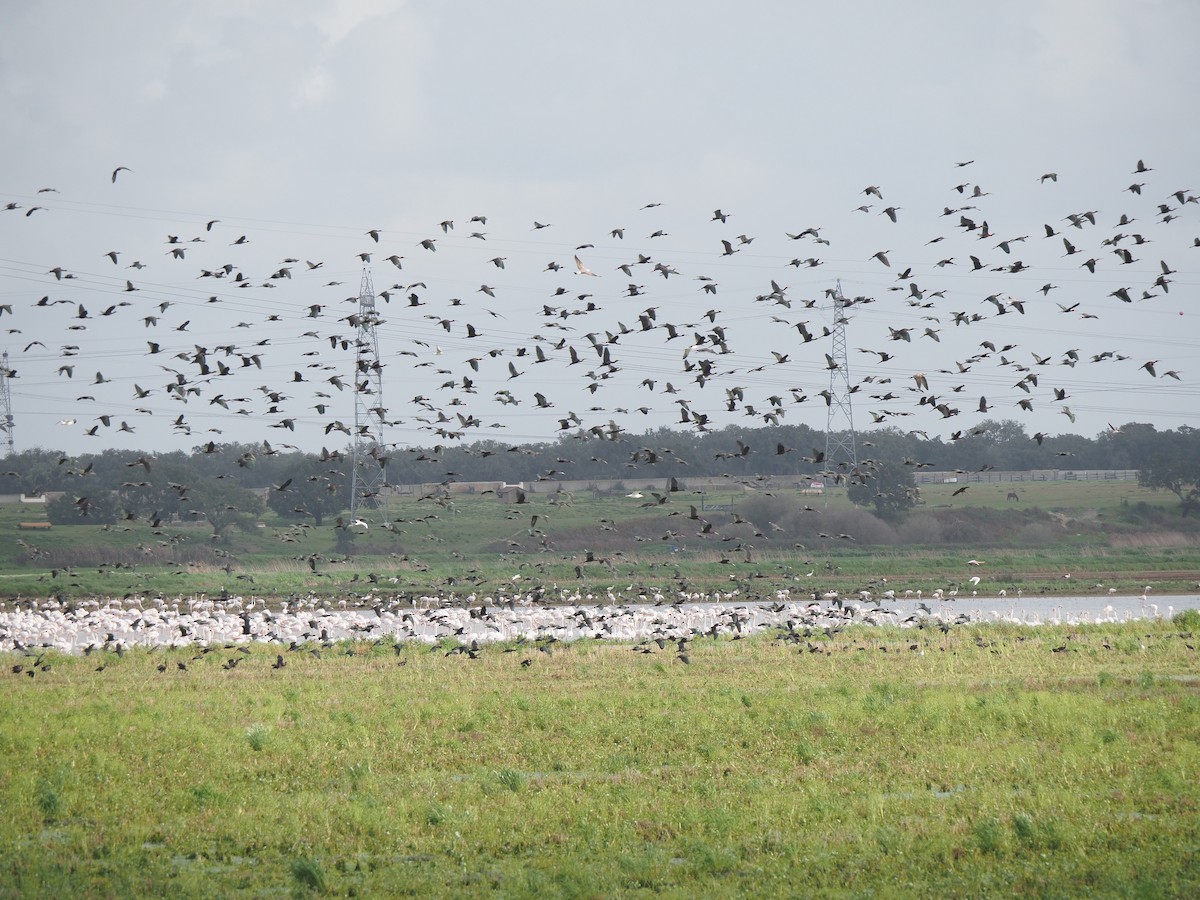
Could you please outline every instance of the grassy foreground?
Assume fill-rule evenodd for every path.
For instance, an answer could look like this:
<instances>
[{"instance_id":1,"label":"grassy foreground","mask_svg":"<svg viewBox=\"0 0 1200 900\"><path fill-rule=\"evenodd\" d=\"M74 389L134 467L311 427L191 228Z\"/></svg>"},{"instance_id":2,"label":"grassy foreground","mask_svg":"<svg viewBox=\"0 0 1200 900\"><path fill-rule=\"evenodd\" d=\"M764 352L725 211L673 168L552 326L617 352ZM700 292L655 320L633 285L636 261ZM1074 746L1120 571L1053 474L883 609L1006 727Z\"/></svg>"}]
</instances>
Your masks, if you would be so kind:
<instances>
[{"instance_id":1,"label":"grassy foreground","mask_svg":"<svg viewBox=\"0 0 1200 900\"><path fill-rule=\"evenodd\" d=\"M338 895L892 895L1197 896L1200 892L1200 700L1196 640L1176 622L1029 630L998 626L937 631L861 629L789 643L773 638L694 641L683 662L672 643L651 653L599 643L485 648L477 657L419 647L363 644L284 654L287 667L274 669L275 649L145 652L77 658L47 657L29 678L30 658L9 657L0 701L0 897L327 893Z\"/></svg>"}]
</instances>

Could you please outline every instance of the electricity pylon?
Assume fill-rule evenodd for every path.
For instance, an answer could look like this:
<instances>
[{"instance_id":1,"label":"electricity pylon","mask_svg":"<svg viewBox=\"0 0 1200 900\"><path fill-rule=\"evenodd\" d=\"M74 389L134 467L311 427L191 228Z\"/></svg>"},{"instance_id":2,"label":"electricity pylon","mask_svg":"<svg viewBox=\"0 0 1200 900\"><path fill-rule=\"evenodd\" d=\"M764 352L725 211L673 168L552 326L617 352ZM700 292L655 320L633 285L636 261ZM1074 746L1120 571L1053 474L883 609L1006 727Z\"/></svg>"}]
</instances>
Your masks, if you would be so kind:
<instances>
[{"instance_id":1,"label":"electricity pylon","mask_svg":"<svg viewBox=\"0 0 1200 900\"><path fill-rule=\"evenodd\" d=\"M0 429L5 435L4 439L7 447L6 456L14 453L14 419L9 382L11 369L10 370L8 352L4 351L0 356Z\"/></svg>"},{"instance_id":2,"label":"electricity pylon","mask_svg":"<svg viewBox=\"0 0 1200 900\"><path fill-rule=\"evenodd\" d=\"M383 440L383 428L387 421L383 397L382 364L379 353L377 326L381 321L376 308L376 298L370 271L364 267L361 281L358 311L354 321L356 328L356 347L354 380L354 430L351 457L351 494L350 509L352 517L363 518L366 508L378 511L381 525L389 524L386 490L387 486L387 457Z\"/></svg>"},{"instance_id":3,"label":"electricity pylon","mask_svg":"<svg viewBox=\"0 0 1200 900\"><path fill-rule=\"evenodd\" d=\"M857 471L858 464L855 432L852 412L851 387L847 353L846 328L848 321L845 314L846 303L839 280L832 294L834 305L834 323L831 330L832 348L827 413L825 457L826 471L834 475L836 481L840 481L846 474Z\"/></svg>"}]
</instances>

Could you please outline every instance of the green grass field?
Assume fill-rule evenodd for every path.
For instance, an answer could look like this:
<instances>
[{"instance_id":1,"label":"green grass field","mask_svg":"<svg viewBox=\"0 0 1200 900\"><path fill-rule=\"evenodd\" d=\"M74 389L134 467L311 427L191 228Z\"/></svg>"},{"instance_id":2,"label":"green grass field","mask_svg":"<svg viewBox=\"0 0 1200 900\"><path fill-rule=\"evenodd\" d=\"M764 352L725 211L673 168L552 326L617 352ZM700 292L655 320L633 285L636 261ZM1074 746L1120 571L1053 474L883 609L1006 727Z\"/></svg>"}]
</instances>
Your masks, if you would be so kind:
<instances>
[{"instance_id":1,"label":"green grass field","mask_svg":"<svg viewBox=\"0 0 1200 900\"><path fill-rule=\"evenodd\" d=\"M33 677L11 672L0 700L1 897L327 894L342 896L759 896L780 895L1188 897L1200 894L1200 672L1191 621L1033 630L996 626L938 631L855 629L790 644L773 638L694 640L683 663L672 645L643 654L626 645L489 646L478 658L386 643L284 653L286 668L274 669L275 649L139 652L45 659Z\"/></svg>"}]
</instances>

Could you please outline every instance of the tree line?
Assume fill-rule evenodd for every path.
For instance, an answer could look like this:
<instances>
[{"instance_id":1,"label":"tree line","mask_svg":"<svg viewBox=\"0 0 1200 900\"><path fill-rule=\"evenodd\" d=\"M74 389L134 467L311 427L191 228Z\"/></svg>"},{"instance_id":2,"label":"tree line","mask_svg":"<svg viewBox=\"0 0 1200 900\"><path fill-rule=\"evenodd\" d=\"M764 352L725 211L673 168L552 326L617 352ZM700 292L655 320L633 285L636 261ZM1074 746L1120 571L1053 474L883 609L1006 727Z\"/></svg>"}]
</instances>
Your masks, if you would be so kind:
<instances>
[{"instance_id":1,"label":"tree line","mask_svg":"<svg viewBox=\"0 0 1200 900\"><path fill-rule=\"evenodd\" d=\"M191 450L161 453L111 449L72 457L43 447L12 454L4 460L0 494L65 492L75 515L87 521L112 521L118 518L206 519L217 532L267 506L285 519L308 520L317 525L348 508L350 499L350 447L311 453L273 448L268 444L210 443ZM375 447L365 464L384 466L389 484L422 484L455 481L552 481L556 479L628 480L643 477L727 476L735 479L759 476L816 477L832 474L823 454L826 434L802 424L756 428L729 427L701 432L660 428L637 435L603 430L565 432L553 442L513 445L493 440L453 446ZM888 427L856 435L860 472L873 473L932 470L1137 469L1142 484L1176 493L1185 516L1200 505L1200 430L1186 426L1163 432L1148 424L1130 423L1090 438L1078 435L1029 435L1019 422L987 419L968 432L946 439ZM878 485L879 489L905 488L911 479L888 476L897 485Z\"/></svg>"}]
</instances>

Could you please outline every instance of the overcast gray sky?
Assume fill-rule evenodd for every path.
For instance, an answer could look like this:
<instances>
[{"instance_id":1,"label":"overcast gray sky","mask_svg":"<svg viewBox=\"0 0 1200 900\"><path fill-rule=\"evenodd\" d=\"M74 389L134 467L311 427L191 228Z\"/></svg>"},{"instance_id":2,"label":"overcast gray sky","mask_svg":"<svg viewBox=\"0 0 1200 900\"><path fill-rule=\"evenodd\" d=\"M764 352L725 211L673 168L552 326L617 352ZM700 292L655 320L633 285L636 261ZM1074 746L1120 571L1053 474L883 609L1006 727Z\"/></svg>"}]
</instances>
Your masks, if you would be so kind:
<instances>
[{"instance_id":1,"label":"overcast gray sky","mask_svg":"<svg viewBox=\"0 0 1200 900\"><path fill-rule=\"evenodd\" d=\"M351 393L353 351L331 347L330 336L350 337L365 251L386 322L379 327L389 443L447 443L444 431L508 441L551 440L571 412L586 426L612 421L631 431L680 422L680 405L722 424L758 425L777 406L787 422L825 426L830 286L873 301L849 308L848 347L856 426L881 424L946 436L988 419L1015 418L1033 432L1093 434L1132 420L1167 428L1200 425L1200 310L1196 305L1200 252L1200 134L1194 113L1200 70L1190 46L1200 29L1200 6L1190 0L1052 0L991 4L625 2L577 3L230 2L7 3L0 12L0 95L7 132L0 153L0 207L0 348L9 350L16 447L175 449L217 440L341 446L355 410ZM202 375L195 347L228 364L229 375ZM603 344L625 324L604 365L588 334ZM959 413L948 417L917 401L923 394ZM598 277L575 273L575 252ZM180 376L195 391L169 393ZM798 321L818 339L801 344ZM956 326L954 313L984 317Z\"/></svg>"}]
</instances>

